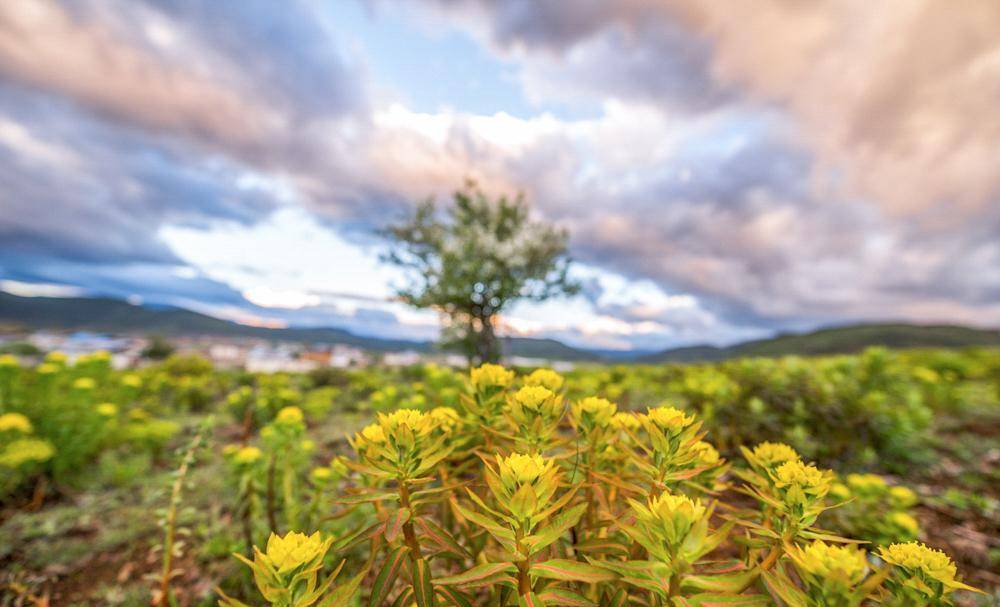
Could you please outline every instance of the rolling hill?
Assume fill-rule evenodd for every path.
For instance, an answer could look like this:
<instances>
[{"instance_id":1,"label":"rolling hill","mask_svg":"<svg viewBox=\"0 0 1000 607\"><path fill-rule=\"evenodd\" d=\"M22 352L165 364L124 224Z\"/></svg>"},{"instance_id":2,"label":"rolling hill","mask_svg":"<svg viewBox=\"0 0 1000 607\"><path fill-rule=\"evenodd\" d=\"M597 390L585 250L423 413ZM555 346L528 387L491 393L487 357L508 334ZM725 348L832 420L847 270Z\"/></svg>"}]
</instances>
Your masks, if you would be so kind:
<instances>
[{"instance_id":1,"label":"rolling hill","mask_svg":"<svg viewBox=\"0 0 1000 607\"><path fill-rule=\"evenodd\" d=\"M730 347L697 346L672 349L640 357L635 361L648 363L665 362L705 362L745 356L770 357L789 355L819 355L857 352L871 346L881 346L893 348L956 348L976 346L1000 347L1000 330L945 325L885 324L864 324L848 326L827 328L801 334L786 334L767 339L744 342Z\"/></svg>"},{"instance_id":2,"label":"rolling hill","mask_svg":"<svg viewBox=\"0 0 1000 607\"><path fill-rule=\"evenodd\" d=\"M268 328L243 325L181 308L135 305L111 298L69 298L21 297L0 291L0 324L38 330L88 331L146 335L239 337L312 343L343 344L380 352L405 350L430 351L436 347L433 342L383 339L359 335L337 328ZM788 334L722 348L709 345L696 345L648 353L611 352L574 348L556 340L516 337L503 339L504 351L510 355L552 360L643 363L712 361L743 356L816 355L855 352L869 346L878 345L896 348L932 347L954 348L972 346L1000 346L1000 330L950 326L930 326L906 324L870 324L828 328L801 334Z\"/></svg>"}]
</instances>

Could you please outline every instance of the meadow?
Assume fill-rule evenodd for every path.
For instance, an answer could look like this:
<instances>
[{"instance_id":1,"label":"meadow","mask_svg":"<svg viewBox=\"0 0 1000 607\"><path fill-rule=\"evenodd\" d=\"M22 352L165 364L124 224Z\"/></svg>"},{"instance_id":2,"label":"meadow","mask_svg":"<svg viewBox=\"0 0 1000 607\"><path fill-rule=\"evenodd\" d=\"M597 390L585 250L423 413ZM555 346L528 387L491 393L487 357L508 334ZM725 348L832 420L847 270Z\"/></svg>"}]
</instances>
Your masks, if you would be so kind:
<instances>
[{"instance_id":1,"label":"meadow","mask_svg":"<svg viewBox=\"0 0 1000 607\"><path fill-rule=\"evenodd\" d=\"M1000 595L1000 351L987 349L893 351L875 348L859 354L817 358L747 358L702 365L583 366L566 373L485 365L465 372L426 364L405 368L323 369L307 374L259 374L217 370L201 358L180 356L140 369L116 372L103 352L70 361L55 352L36 362L0 356L0 605L393 605L708 606L993 605Z\"/></svg>"}]
</instances>

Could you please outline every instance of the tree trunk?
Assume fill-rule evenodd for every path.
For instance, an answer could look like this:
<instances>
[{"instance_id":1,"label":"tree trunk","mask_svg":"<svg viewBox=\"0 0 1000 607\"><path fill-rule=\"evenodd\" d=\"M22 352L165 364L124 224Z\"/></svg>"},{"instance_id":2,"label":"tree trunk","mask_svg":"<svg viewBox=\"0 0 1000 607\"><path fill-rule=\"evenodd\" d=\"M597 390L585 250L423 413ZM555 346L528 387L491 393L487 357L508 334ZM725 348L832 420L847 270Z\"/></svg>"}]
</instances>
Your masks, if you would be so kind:
<instances>
[{"instance_id":1,"label":"tree trunk","mask_svg":"<svg viewBox=\"0 0 1000 607\"><path fill-rule=\"evenodd\" d=\"M480 363L499 363L501 354L498 340L495 334L493 323L493 315L484 315L479 318L481 325L480 329L476 336L476 345L477 353Z\"/></svg>"}]
</instances>

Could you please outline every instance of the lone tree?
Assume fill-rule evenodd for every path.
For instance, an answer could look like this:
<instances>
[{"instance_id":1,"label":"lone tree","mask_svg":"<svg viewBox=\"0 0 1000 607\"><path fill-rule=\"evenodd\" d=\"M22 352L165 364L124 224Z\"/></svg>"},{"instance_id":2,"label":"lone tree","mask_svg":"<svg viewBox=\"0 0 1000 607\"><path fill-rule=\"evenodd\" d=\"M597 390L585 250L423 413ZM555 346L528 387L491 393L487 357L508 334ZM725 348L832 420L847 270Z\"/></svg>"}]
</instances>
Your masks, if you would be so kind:
<instances>
[{"instance_id":1,"label":"lone tree","mask_svg":"<svg viewBox=\"0 0 1000 607\"><path fill-rule=\"evenodd\" d=\"M570 260L567 255L567 232L540 221L532 221L522 194L512 200L504 197L491 201L474 182L469 181L462 190L455 192L452 205L439 210L432 199L422 203L406 222L388 227L384 233L399 244L383 258L407 270L409 282L397 294L413 307L438 309L444 318L444 345L461 347L471 361L497 362L502 354L495 326L496 316L516 300L543 301L555 296L576 294L581 287L567 276Z\"/></svg>"}]
</instances>

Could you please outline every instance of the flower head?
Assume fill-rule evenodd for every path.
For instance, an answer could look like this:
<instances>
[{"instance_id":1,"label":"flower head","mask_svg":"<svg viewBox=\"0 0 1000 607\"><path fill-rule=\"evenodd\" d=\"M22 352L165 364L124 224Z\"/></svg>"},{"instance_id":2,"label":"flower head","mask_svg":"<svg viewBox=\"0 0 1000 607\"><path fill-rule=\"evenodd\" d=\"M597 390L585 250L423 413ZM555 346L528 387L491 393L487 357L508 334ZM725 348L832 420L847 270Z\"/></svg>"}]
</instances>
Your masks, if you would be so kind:
<instances>
[{"instance_id":1,"label":"flower head","mask_svg":"<svg viewBox=\"0 0 1000 607\"><path fill-rule=\"evenodd\" d=\"M617 406L606 399L598 397L586 397L572 404L571 408L572 420L575 425L587 428L602 428L610 425L617 412Z\"/></svg>"},{"instance_id":2,"label":"flower head","mask_svg":"<svg viewBox=\"0 0 1000 607\"><path fill-rule=\"evenodd\" d=\"M0 416L0 432L9 431L17 432L27 434L32 432L32 425L29 419L25 416L19 413L7 413Z\"/></svg>"},{"instance_id":3,"label":"flower head","mask_svg":"<svg viewBox=\"0 0 1000 607\"><path fill-rule=\"evenodd\" d=\"M693 526L704 518L708 510L701 500L693 500L686 496L665 491L658 496L649 498L645 504L630 499L630 504L638 522L655 535L663 538L669 546L677 546L681 544Z\"/></svg>"},{"instance_id":4,"label":"flower head","mask_svg":"<svg viewBox=\"0 0 1000 607\"><path fill-rule=\"evenodd\" d=\"M101 403L95 406L96 412L103 417L107 418L111 418L116 416L118 412L118 406L112 403Z\"/></svg>"},{"instance_id":5,"label":"flower head","mask_svg":"<svg viewBox=\"0 0 1000 607\"><path fill-rule=\"evenodd\" d=\"M905 532L906 536L915 537L919 534L920 528L919 523L913 516L906 512L898 511L890 513L887 520L893 525L899 528Z\"/></svg>"},{"instance_id":6,"label":"flower head","mask_svg":"<svg viewBox=\"0 0 1000 607\"><path fill-rule=\"evenodd\" d=\"M782 443L762 442L755 447L752 451L754 458L764 466L771 467L790 461L800 460L800 457L794 449L786 444Z\"/></svg>"},{"instance_id":7,"label":"flower head","mask_svg":"<svg viewBox=\"0 0 1000 607\"><path fill-rule=\"evenodd\" d=\"M771 474L772 481L786 505L800 510L807 507L826 496L829 491L833 481L833 473L827 470L820 470L811 464L805 464L799 460L792 460L784 463L777 467Z\"/></svg>"},{"instance_id":8,"label":"flower head","mask_svg":"<svg viewBox=\"0 0 1000 607\"><path fill-rule=\"evenodd\" d=\"M470 371L470 379L474 388L479 391L485 391L490 389L505 388L511 385L515 376L514 372L510 371L499 365L487 363Z\"/></svg>"},{"instance_id":9,"label":"flower head","mask_svg":"<svg viewBox=\"0 0 1000 607\"><path fill-rule=\"evenodd\" d=\"M914 491L904 486L894 486L889 489L889 494L891 499L896 506L903 508L907 508L916 504L919 498Z\"/></svg>"},{"instance_id":10,"label":"flower head","mask_svg":"<svg viewBox=\"0 0 1000 607\"><path fill-rule=\"evenodd\" d=\"M515 488L521 485L530 484L534 482L547 472L553 469L554 463L538 455L514 454L506 458L497 460L500 477L504 484L510 488Z\"/></svg>"},{"instance_id":11,"label":"flower head","mask_svg":"<svg viewBox=\"0 0 1000 607\"><path fill-rule=\"evenodd\" d=\"M45 362L60 365L67 363L68 358L66 354L60 351L52 351L47 354L45 358Z\"/></svg>"},{"instance_id":12,"label":"flower head","mask_svg":"<svg viewBox=\"0 0 1000 607\"><path fill-rule=\"evenodd\" d=\"M96 387L96 383L94 379L87 377L82 377L77 379L73 382L72 387L77 390L84 391L88 391L92 390Z\"/></svg>"},{"instance_id":13,"label":"flower head","mask_svg":"<svg viewBox=\"0 0 1000 607\"><path fill-rule=\"evenodd\" d=\"M19 361L17 357L11 354L4 354L0 356L0 368L4 368L11 369L18 368L20 365Z\"/></svg>"},{"instance_id":14,"label":"flower head","mask_svg":"<svg viewBox=\"0 0 1000 607\"><path fill-rule=\"evenodd\" d=\"M322 560L329 548L331 542L322 540L318 531L309 536L296 532L289 532L283 537L272 533L267 541L266 552L257 555L264 560L280 575L285 574L312 564Z\"/></svg>"},{"instance_id":15,"label":"flower head","mask_svg":"<svg viewBox=\"0 0 1000 607\"><path fill-rule=\"evenodd\" d=\"M0 452L0 467L17 468L29 463L39 463L49 460L54 454L54 449L49 441L33 438L22 438L9 442Z\"/></svg>"},{"instance_id":16,"label":"flower head","mask_svg":"<svg viewBox=\"0 0 1000 607\"><path fill-rule=\"evenodd\" d=\"M694 422L694 418L673 407L665 406L649 408L647 413L640 415L640 419L644 422L657 428L665 433L672 434L676 434L689 426Z\"/></svg>"},{"instance_id":17,"label":"flower head","mask_svg":"<svg viewBox=\"0 0 1000 607\"><path fill-rule=\"evenodd\" d=\"M637 430L641 424L639 416L631 412L619 412L614 415L611 420L611 424L616 428L623 430Z\"/></svg>"},{"instance_id":18,"label":"flower head","mask_svg":"<svg viewBox=\"0 0 1000 607\"><path fill-rule=\"evenodd\" d=\"M561 375L554 371L549 369L540 368L535 370L525 378L524 382L526 386L539 386L544 387L554 392L559 390L563 385L565 380Z\"/></svg>"},{"instance_id":19,"label":"flower head","mask_svg":"<svg viewBox=\"0 0 1000 607\"><path fill-rule=\"evenodd\" d=\"M805 547L795 547L789 553L797 568L807 576L812 576L816 581L840 583L843 587L851 587L861 582L867 574L868 566L865 551L856 547L827 544L821 541L815 541Z\"/></svg>"},{"instance_id":20,"label":"flower head","mask_svg":"<svg viewBox=\"0 0 1000 607\"><path fill-rule=\"evenodd\" d=\"M449 432L455 429L461 421L461 419L457 411L451 407L442 406L433 408L428 415L441 431Z\"/></svg>"},{"instance_id":21,"label":"flower head","mask_svg":"<svg viewBox=\"0 0 1000 607\"><path fill-rule=\"evenodd\" d=\"M259 448L252 446L245 446L238 449L232 454L233 462L240 465L249 465L261 460L262 456L262 452Z\"/></svg>"},{"instance_id":22,"label":"flower head","mask_svg":"<svg viewBox=\"0 0 1000 607\"><path fill-rule=\"evenodd\" d=\"M942 551L930 548L919 542L910 542L906 543L897 543L879 549L879 555L883 560L897 568L897 572L903 580L903 585L929 596L936 594L935 587L942 593L947 593L957 589L974 589L959 582L955 578L957 570L951 559Z\"/></svg>"},{"instance_id":23,"label":"flower head","mask_svg":"<svg viewBox=\"0 0 1000 607\"><path fill-rule=\"evenodd\" d=\"M556 396L552 391L545 387L541 386L524 386L515 392L511 398L511 402L516 405L525 410L537 412L542 411L545 406L553 400Z\"/></svg>"},{"instance_id":24,"label":"flower head","mask_svg":"<svg viewBox=\"0 0 1000 607\"><path fill-rule=\"evenodd\" d=\"M121 378L121 382L124 386L135 389L140 388L142 384L142 380L141 377L135 374L126 374Z\"/></svg>"},{"instance_id":25,"label":"flower head","mask_svg":"<svg viewBox=\"0 0 1000 607\"><path fill-rule=\"evenodd\" d=\"M284 425L293 425L302 423L304 419L303 411L299 407L293 406L286 406L279 411L275 419L276 423Z\"/></svg>"},{"instance_id":26,"label":"flower head","mask_svg":"<svg viewBox=\"0 0 1000 607\"><path fill-rule=\"evenodd\" d=\"M720 461L720 455L713 445L705 441L697 441L692 448L697 455L697 461L700 466L711 467L717 465Z\"/></svg>"}]
</instances>

